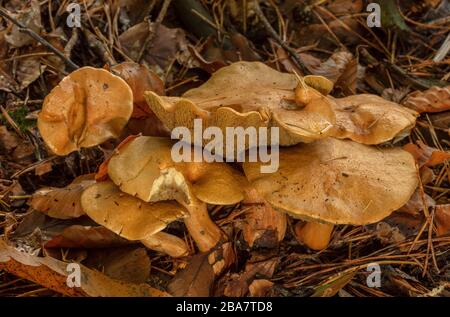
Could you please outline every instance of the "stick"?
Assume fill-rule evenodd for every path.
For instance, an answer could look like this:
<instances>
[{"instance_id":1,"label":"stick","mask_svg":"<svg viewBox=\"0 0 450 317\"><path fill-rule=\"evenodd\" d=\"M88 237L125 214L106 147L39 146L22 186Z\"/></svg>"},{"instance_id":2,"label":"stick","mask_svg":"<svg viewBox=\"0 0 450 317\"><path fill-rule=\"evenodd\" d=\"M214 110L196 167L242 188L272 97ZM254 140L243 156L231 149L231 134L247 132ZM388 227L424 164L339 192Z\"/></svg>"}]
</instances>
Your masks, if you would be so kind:
<instances>
[{"instance_id":1,"label":"stick","mask_svg":"<svg viewBox=\"0 0 450 317\"><path fill-rule=\"evenodd\" d=\"M262 11L259 5L259 0L254 0L254 4L255 12L263 24L266 30L278 43L280 45L290 54L293 60L296 65L304 74L308 74L310 73L302 61L297 54L297 52L286 44L279 36L275 30L274 30L265 16Z\"/></svg>"},{"instance_id":2,"label":"stick","mask_svg":"<svg viewBox=\"0 0 450 317\"><path fill-rule=\"evenodd\" d=\"M433 59L434 62L441 62L446 56L450 50L450 33L449 33L446 38L444 42L438 51Z\"/></svg>"},{"instance_id":3,"label":"stick","mask_svg":"<svg viewBox=\"0 0 450 317\"><path fill-rule=\"evenodd\" d=\"M137 60L138 63L140 63L143 57L143 55L149 44L154 38L159 27L167 12L167 10L171 2L171 0L164 0L162 7L156 20L153 26L153 27L150 28L152 32L149 35L145 41L139 53Z\"/></svg>"},{"instance_id":4,"label":"stick","mask_svg":"<svg viewBox=\"0 0 450 317\"><path fill-rule=\"evenodd\" d=\"M31 37L40 43L45 47L50 50L63 60L68 66L74 70L79 68L79 66L77 65L69 59L60 51L53 46L47 41L39 35L32 30L28 28L20 22L11 16L7 11L2 8L0 8L0 15L9 20L13 23L19 27L19 31L25 33L26 33Z\"/></svg>"}]
</instances>

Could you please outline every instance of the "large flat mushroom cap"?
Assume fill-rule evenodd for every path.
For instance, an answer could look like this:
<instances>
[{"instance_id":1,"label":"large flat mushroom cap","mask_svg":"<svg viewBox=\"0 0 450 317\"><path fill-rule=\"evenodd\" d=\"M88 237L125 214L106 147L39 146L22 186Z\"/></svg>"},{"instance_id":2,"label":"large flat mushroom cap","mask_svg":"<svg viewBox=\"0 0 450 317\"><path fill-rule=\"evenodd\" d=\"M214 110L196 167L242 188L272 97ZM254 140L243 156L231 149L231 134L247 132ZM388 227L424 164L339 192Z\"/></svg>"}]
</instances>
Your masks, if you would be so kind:
<instances>
[{"instance_id":1,"label":"large flat mushroom cap","mask_svg":"<svg viewBox=\"0 0 450 317\"><path fill-rule=\"evenodd\" d=\"M406 136L410 131L414 127L418 113L412 110L378 96L367 94L362 94L335 99L330 97L333 109L336 115L336 124L333 132L333 136L339 138L347 138L360 143L367 144L380 144L395 139L399 139Z\"/></svg>"},{"instance_id":2,"label":"large flat mushroom cap","mask_svg":"<svg viewBox=\"0 0 450 317\"><path fill-rule=\"evenodd\" d=\"M141 240L161 231L170 223L176 220L187 216L187 211L180 205L173 201L168 201L153 203L145 202L137 198L122 192L115 184L109 181L94 184L85 190L81 197L81 202L83 209L89 217L99 224L105 227L123 237L130 240Z\"/></svg>"},{"instance_id":3,"label":"large flat mushroom cap","mask_svg":"<svg viewBox=\"0 0 450 317\"><path fill-rule=\"evenodd\" d=\"M128 121L133 110L133 95L131 89L125 81L103 69L98 69L91 67L83 67L66 76L45 98L42 109L38 117L38 128L46 144L56 155L65 155L80 148L98 145L111 138L118 137Z\"/></svg>"},{"instance_id":4,"label":"large flat mushroom cap","mask_svg":"<svg viewBox=\"0 0 450 317\"><path fill-rule=\"evenodd\" d=\"M330 104L324 95L320 102L314 102L304 107L300 107L294 103L294 90L298 83L297 79L293 74L283 73L277 71L260 62L238 62L222 68L213 74L209 80L199 87L188 91L180 98L172 97L162 97L147 91L145 95L150 108L169 129L181 126L193 128L193 120L201 117L204 121L204 128L215 126L221 128L225 134L225 127L280 127L280 145L286 145L295 144L301 142L308 142L326 137L330 128L334 123L335 118Z\"/></svg>"},{"instance_id":5,"label":"large flat mushroom cap","mask_svg":"<svg viewBox=\"0 0 450 317\"><path fill-rule=\"evenodd\" d=\"M361 225L376 222L384 218L405 204L413 193L418 183L414 159L408 152L398 148L386 149L379 149L347 140L330 138L307 144L303 144L288 148L280 148L280 164L277 172L270 174L260 174L260 163L244 163L243 168L248 179L269 203L279 210L286 212L295 217L307 220L337 224L346 224Z\"/></svg>"},{"instance_id":6,"label":"large flat mushroom cap","mask_svg":"<svg viewBox=\"0 0 450 317\"><path fill-rule=\"evenodd\" d=\"M165 138L140 136L126 144L115 152L108 165L108 174L111 179L122 191L146 201L154 201L162 199L181 199L188 200L192 192L197 198L206 203L224 205L235 204L242 200L246 183L245 177L224 162L173 162L171 155L171 151L175 142Z\"/></svg>"}]
</instances>

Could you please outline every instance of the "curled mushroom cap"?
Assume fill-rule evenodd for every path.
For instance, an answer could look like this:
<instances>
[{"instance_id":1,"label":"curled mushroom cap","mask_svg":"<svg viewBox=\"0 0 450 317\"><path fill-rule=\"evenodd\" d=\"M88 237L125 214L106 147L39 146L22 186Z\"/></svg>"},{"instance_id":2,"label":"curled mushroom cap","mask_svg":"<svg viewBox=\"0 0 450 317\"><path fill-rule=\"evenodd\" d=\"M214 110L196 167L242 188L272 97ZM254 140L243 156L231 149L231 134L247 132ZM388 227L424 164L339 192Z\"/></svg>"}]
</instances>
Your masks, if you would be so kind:
<instances>
[{"instance_id":1,"label":"curled mushroom cap","mask_svg":"<svg viewBox=\"0 0 450 317\"><path fill-rule=\"evenodd\" d=\"M83 209L89 217L99 224L107 228L117 234L129 240L143 240L163 230L169 223L186 216L186 210L180 205L173 201L169 201L153 203L149 203L122 192L112 181L106 181L92 185L84 191L81 197L81 202Z\"/></svg>"},{"instance_id":2,"label":"curled mushroom cap","mask_svg":"<svg viewBox=\"0 0 450 317\"><path fill-rule=\"evenodd\" d=\"M415 111L406 108L375 95L365 94L349 96L344 98L331 99L332 105L336 115L336 123L333 136L339 138L347 138L360 143L367 144L380 144L395 139L400 139L406 136L414 126L418 115Z\"/></svg>"},{"instance_id":3,"label":"curled mushroom cap","mask_svg":"<svg viewBox=\"0 0 450 317\"><path fill-rule=\"evenodd\" d=\"M299 107L294 100L294 90L299 82L295 75L279 72L259 62L238 62L219 70L205 83L199 87L188 91L181 98L171 97L162 97L147 91L145 95L150 108L169 129L181 126L192 129L194 119L203 118L203 128L212 127L218 127L222 129L225 135L225 127L280 127L280 145L289 145L301 142L309 142L327 136L335 120L330 104L325 96L305 106Z\"/></svg>"},{"instance_id":4,"label":"curled mushroom cap","mask_svg":"<svg viewBox=\"0 0 450 317\"><path fill-rule=\"evenodd\" d=\"M186 197L188 190L192 191L193 195L201 201L212 204L224 205L235 204L242 200L244 196L244 190L245 178L226 163L214 162L182 162L176 163L172 161L171 152L174 141L165 138L140 136L129 142L122 147L112 156L108 165L108 174L113 182L119 186L122 191L146 201L156 201L164 199L175 199L177 194L181 193ZM163 195L163 188L167 189ZM177 192L172 189L177 188Z\"/></svg>"},{"instance_id":5,"label":"curled mushroom cap","mask_svg":"<svg viewBox=\"0 0 450 317\"><path fill-rule=\"evenodd\" d=\"M38 128L46 144L56 155L65 155L80 148L94 146L100 144L108 139L118 137L128 121L133 110L133 95L131 89L123 79L110 73L106 70L89 67L83 67L66 76L45 98L42 109L38 117Z\"/></svg>"},{"instance_id":6,"label":"curled mushroom cap","mask_svg":"<svg viewBox=\"0 0 450 317\"><path fill-rule=\"evenodd\" d=\"M270 174L261 174L259 168L260 163L244 163L243 167L247 177L264 198L277 209L284 211L295 217L307 220L336 224L346 224L361 225L376 222L386 217L393 211L403 206L414 192L418 182L414 160L412 156L404 150L396 148L388 149L379 149L347 140L330 138L307 144L303 144L288 148L280 149L280 165L277 172Z\"/></svg>"}]
</instances>

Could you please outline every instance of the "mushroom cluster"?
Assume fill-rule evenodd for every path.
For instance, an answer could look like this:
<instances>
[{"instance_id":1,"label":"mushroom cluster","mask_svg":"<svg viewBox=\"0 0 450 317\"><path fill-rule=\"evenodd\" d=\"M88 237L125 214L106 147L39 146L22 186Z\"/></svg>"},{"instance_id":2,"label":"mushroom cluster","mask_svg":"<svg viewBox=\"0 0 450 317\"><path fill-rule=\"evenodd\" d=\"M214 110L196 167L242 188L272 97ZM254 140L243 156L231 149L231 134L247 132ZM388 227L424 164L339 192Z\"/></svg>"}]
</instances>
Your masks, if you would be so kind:
<instances>
[{"instance_id":1,"label":"mushroom cluster","mask_svg":"<svg viewBox=\"0 0 450 317\"><path fill-rule=\"evenodd\" d=\"M400 148L385 145L387 141L395 141L407 135L415 123L418 113L373 95L358 95L335 99L328 95L334 85L324 77L281 73L259 62L238 62L220 69L205 83L179 97L163 97L164 88L147 77L143 86L133 76L143 70L137 65L114 67L110 71L86 67L69 74L46 98L38 122L41 135L51 151L58 155L65 155L80 148L95 146L120 135L134 114L155 116L170 130L180 126L194 129L194 119L203 119L203 129L216 126L224 132L227 127L275 127L279 129L279 169L272 173L261 173L261 161L243 163L240 169L224 162L177 162L170 156L175 140L157 136L139 136L127 139L117 147L95 178L78 180L67 189L46 189L33 196L32 205L54 215L41 200L43 195L70 197L74 207L65 212L65 217L77 217L84 214L123 238L142 242L148 248L177 257L188 255L189 249L184 239L163 231L172 222L182 220L200 252L214 251L228 241L228 237L209 216L207 205L231 205L239 203L250 208L253 213L246 213L247 221L243 229L245 239L251 247L265 229L273 230L278 241L285 236L287 215L303 220L294 225L298 240L313 250L327 248L335 224L363 225L379 221L406 203L415 190L418 182L413 156ZM250 226L256 226L259 233L252 233ZM143 96L150 107L144 109ZM142 87L155 86L150 92ZM199 149L192 145L192 154Z\"/></svg>"}]
</instances>

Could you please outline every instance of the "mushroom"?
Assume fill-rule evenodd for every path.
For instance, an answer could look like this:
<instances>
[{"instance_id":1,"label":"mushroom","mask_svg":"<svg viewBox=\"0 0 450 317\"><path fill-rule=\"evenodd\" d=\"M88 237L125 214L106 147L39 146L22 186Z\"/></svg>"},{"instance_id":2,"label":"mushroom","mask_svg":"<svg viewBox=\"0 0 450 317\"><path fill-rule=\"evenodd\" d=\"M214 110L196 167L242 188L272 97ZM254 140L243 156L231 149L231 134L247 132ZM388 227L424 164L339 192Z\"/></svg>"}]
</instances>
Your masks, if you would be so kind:
<instances>
[{"instance_id":1,"label":"mushroom","mask_svg":"<svg viewBox=\"0 0 450 317\"><path fill-rule=\"evenodd\" d=\"M180 257L188 254L187 246L183 240L175 236L162 232L169 223L182 218L186 216L186 210L176 202L172 201L149 203L122 192L112 181L104 181L93 185L85 189L81 197L81 202L83 209L88 216L97 223L107 228L120 236L130 240L138 240L151 249L166 253L173 257Z\"/></svg>"},{"instance_id":2,"label":"mushroom","mask_svg":"<svg viewBox=\"0 0 450 317\"><path fill-rule=\"evenodd\" d=\"M299 237L305 244L314 249L322 249L329 244L333 224L362 225L377 222L405 204L414 192L418 182L414 159L409 153L399 148L376 148L346 140L328 138L311 143L280 149L280 164L277 172L270 174L261 173L259 168L260 162L244 162L243 167L247 178L260 194L276 209L287 213L296 218L309 221L307 225L297 226L296 231Z\"/></svg>"},{"instance_id":3,"label":"mushroom","mask_svg":"<svg viewBox=\"0 0 450 317\"><path fill-rule=\"evenodd\" d=\"M154 202L164 200L175 200L187 209L188 216L184 221L189 232L200 250L204 252L211 250L222 240L226 239L225 235L215 223L210 219L207 208L207 204L224 205L230 205L240 202L244 196L243 191L246 181L242 175L227 164L216 162L211 163L201 162L173 162L171 156L171 151L174 141L164 138L140 136L124 145L112 156L108 165L108 174L111 179L122 191L147 202Z\"/></svg>"},{"instance_id":4,"label":"mushroom","mask_svg":"<svg viewBox=\"0 0 450 317\"><path fill-rule=\"evenodd\" d=\"M203 119L203 129L210 127L219 127L225 135L227 127L241 127L245 129L251 127L279 127L280 145L289 145L301 142L308 142L326 137L335 120L334 114L325 96L321 96L323 102L309 104L300 108L294 101L295 92L298 82L295 75L279 72L259 62L237 62L221 69L214 73L208 81L199 87L188 91L181 98L173 97L163 97L151 92L146 92L145 96L150 108L165 125L171 130L179 126L187 127L192 130L194 119L199 118ZM244 147L250 147L247 139Z\"/></svg>"},{"instance_id":5,"label":"mushroom","mask_svg":"<svg viewBox=\"0 0 450 317\"><path fill-rule=\"evenodd\" d=\"M415 124L418 113L412 110L389 101L379 96L367 94L354 95L343 98L330 98L336 117L335 129L333 131L333 136L337 138L347 138L360 143L373 145L383 143L392 140L397 141L407 136Z\"/></svg>"},{"instance_id":6,"label":"mushroom","mask_svg":"<svg viewBox=\"0 0 450 317\"><path fill-rule=\"evenodd\" d=\"M38 127L43 139L52 152L58 155L65 155L84 147L90 147L100 144L109 139L118 137L128 121L133 110L133 95L131 89L125 81L103 69L98 69L90 67L83 67L69 74L48 94L44 100L42 109L38 116Z\"/></svg>"}]
</instances>

